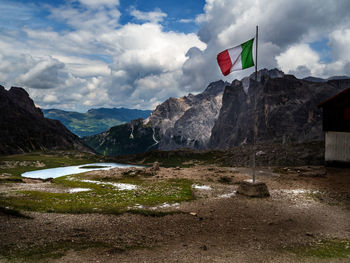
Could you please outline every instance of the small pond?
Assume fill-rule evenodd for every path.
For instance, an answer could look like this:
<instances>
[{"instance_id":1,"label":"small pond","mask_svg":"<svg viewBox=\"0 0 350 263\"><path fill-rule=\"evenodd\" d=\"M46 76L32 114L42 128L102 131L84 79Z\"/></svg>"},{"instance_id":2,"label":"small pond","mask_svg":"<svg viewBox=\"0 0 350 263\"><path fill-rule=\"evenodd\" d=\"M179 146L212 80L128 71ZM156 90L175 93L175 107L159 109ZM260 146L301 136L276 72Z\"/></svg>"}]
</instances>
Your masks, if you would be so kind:
<instances>
[{"instance_id":1,"label":"small pond","mask_svg":"<svg viewBox=\"0 0 350 263\"><path fill-rule=\"evenodd\" d=\"M51 178L55 178L67 175L74 174L97 170L108 170L112 168L119 168L138 167L142 167L140 166L123 164L115 163L90 163L92 164L88 164L72 166L53 168L26 172L22 174L22 177L33 178L46 179Z\"/></svg>"}]
</instances>

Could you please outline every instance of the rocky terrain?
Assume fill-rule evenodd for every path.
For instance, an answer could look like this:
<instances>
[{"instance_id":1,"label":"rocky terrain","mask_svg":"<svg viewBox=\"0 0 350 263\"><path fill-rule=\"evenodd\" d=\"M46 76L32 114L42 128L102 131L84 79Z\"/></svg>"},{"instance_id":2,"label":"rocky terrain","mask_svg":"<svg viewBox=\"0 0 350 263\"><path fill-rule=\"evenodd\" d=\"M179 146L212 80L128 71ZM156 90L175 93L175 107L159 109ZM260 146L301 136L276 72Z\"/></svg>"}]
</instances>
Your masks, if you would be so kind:
<instances>
[{"instance_id":1,"label":"rocky terrain","mask_svg":"<svg viewBox=\"0 0 350 263\"><path fill-rule=\"evenodd\" d=\"M322 129L322 110L317 107L321 102L336 94L350 85L350 79L337 79L324 82L315 82L298 79L291 75L285 75L281 72L277 70L260 70L257 86L254 83L253 74L250 78L250 84L249 89L245 88L245 80L240 81L236 80L229 86L226 87L223 97L222 105L219 117L214 126L210 139L209 148L220 149L227 149L233 146L241 145L246 143L251 144L253 140L254 97L256 99L257 129L256 133L257 143L301 143L313 141L324 141L324 136Z\"/></svg>"},{"instance_id":2,"label":"rocky terrain","mask_svg":"<svg viewBox=\"0 0 350 263\"><path fill-rule=\"evenodd\" d=\"M45 118L41 110L35 106L34 102L23 88L13 87L8 91L2 86L0 86L0 155L21 153L41 150L54 149L75 149L81 151L93 151L85 145L77 136L73 134L63 125L58 121Z\"/></svg>"},{"instance_id":3,"label":"rocky terrain","mask_svg":"<svg viewBox=\"0 0 350 263\"><path fill-rule=\"evenodd\" d=\"M161 139L159 145L159 149L164 150L171 150L179 148L206 149L211 133L211 131L218 117L221 106L223 92L227 83L222 81L218 81L210 84L205 91L197 95L190 94L187 96L180 98L170 98L156 108L145 122L150 124L151 126L159 129Z\"/></svg>"},{"instance_id":4,"label":"rocky terrain","mask_svg":"<svg viewBox=\"0 0 350 263\"><path fill-rule=\"evenodd\" d=\"M159 196L158 203L148 207L137 205L137 211L114 214L98 212L77 214L68 210L66 213L0 209L0 262L248 262L301 262L305 263L326 262L349 262L350 250L349 206L350 184L349 170L319 167L290 167L258 168L258 179L268 185L271 197L263 198L250 198L237 193L238 182L252 178L248 168L204 166L188 168L161 168L152 175L133 177L143 181L142 185L154 182L174 182L171 180L191 180L194 200L175 203L163 203ZM3 196L16 198L19 194L38 193L34 206L42 195L51 194L56 202L70 189L50 182L39 182L0 184L0 192ZM109 188L107 184L125 178L125 174L130 175L129 171L117 168L107 171L99 171L91 172L85 175L107 182L104 191ZM84 198L84 192L68 194L80 201ZM101 198L101 191L92 196ZM142 196L144 192L137 192L138 196Z\"/></svg>"}]
</instances>

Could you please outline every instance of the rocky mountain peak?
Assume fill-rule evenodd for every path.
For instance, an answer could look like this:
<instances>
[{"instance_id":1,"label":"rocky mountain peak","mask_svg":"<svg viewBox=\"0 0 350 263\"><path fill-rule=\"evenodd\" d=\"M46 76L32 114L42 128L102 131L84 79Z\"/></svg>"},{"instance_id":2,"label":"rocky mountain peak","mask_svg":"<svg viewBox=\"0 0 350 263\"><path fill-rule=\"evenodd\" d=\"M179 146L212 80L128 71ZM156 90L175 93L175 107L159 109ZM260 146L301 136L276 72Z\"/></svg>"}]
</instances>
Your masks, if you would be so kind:
<instances>
[{"instance_id":1,"label":"rocky mountain peak","mask_svg":"<svg viewBox=\"0 0 350 263\"><path fill-rule=\"evenodd\" d=\"M283 72L276 68L268 70L269 69L264 68L264 69L259 70L257 76L257 81L260 82L265 82L267 79L282 78L285 76L284 72ZM247 94L250 84L251 80L255 81L255 72L251 74L251 75L244 78L241 81L243 85L244 89L244 90ZM232 85L234 85L233 82Z\"/></svg>"},{"instance_id":2,"label":"rocky mountain peak","mask_svg":"<svg viewBox=\"0 0 350 263\"><path fill-rule=\"evenodd\" d=\"M7 93L8 98L15 103L21 108L26 111L31 113L31 114L43 116L41 109L35 106L34 102L30 97L26 90L20 87L11 87L9 91Z\"/></svg>"},{"instance_id":3,"label":"rocky mountain peak","mask_svg":"<svg viewBox=\"0 0 350 263\"><path fill-rule=\"evenodd\" d=\"M227 82L222 81L224 80L220 80L215 82L210 83L206 89L205 89L203 93L200 94L205 95L211 95L216 96L221 93L223 92L223 87L230 84Z\"/></svg>"},{"instance_id":4,"label":"rocky mountain peak","mask_svg":"<svg viewBox=\"0 0 350 263\"><path fill-rule=\"evenodd\" d=\"M209 145L212 148L223 149L247 143L248 144L252 143L253 139L254 97L256 97L257 113L257 143L280 143L322 141L323 135L321 126L322 122L322 111L316 106L321 102L327 98L337 93L350 85L350 80L330 80L326 82L311 82L306 80L298 79L292 75L286 75L278 70L264 70L259 71L260 79L256 85L250 85L248 91L245 86L246 77L242 81L234 80L231 85L226 87L223 97L223 101L219 116L212 131ZM250 84L255 82L253 73L249 80Z\"/></svg>"},{"instance_id":5,"label":"rocky mountain peak","mask_svg":"<svg viewBox=\"0 0 350 263\"><path fill-rule=\"evenodd\" d=\"M222 96L226 85L230 84L221 80L211 83L202 93L195 95L191 94L180 98L171 98L160 105L153 111L149 119L149 123L159 132L160 139L159 148L165 150L188 147L190 148L201 149L205 148L209 140L212 128L218 116L219 111L221 107Z\"/></svg>"},{"instance_id":6,"label":"rocky mountain peak","mask_svg":"<svg viewBox=\"0 0 350 263\"><path fill-rule=\"evenodd\" d=\"M83 151L92 151L82 143L79 138L70 132L58 121L44 118L42 111L38 108L37 108L27 92L23 88L13 87L7 91L4 87L0 86L0 154L7 154L20 153L46 149L79 149Z\"/></svg>"}]
</instances>

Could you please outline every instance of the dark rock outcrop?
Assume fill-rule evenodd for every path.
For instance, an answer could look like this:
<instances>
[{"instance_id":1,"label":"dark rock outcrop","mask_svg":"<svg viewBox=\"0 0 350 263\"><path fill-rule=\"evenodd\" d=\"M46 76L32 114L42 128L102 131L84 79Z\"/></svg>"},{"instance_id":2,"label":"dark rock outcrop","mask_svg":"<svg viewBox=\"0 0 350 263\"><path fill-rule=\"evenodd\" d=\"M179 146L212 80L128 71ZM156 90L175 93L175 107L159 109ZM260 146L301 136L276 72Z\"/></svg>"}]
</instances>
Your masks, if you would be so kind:
<instances>
[{"instance_id":1,"label":"dark rock outcrop","mask_svg":"<svg viewBox=\"0 0 350 263\"><path fill-rule=\"evenodd\" d=\"M257 143L302 143L312 141L322 141L324 136L322 130L322 112L317 106L319 103L350 85L350 79L330 80L326 82L313 82L298 79L291 75L284 75L283 72L276 70L265 70L259 71L259 76L257 84L254 80L254 75L250 75L250 82L249 89L245 92L244 81L234 80L230 86L227 86L224 92L222 105L219 116L212 131L209 147L216 149L226 149L244 144L251 144L253 140L253 134L254 98L256 95L257 125L257 135L256 139Z\"/></svg>"},{"instance_id":2,"label":"dark rock outcrop","mask_svg":"<svg viewBox=\"0 0 350 263\"><path fill-rule=\"evenodd\" d=\"M83 144L78 137L73 134L64 126L58 121L44 118L42 111L36 107L33 101L25 90L17 87L13 87L8 91L2 86L0 86L0 154L14 154L34 151L52 149L76 149L82 151L93 151Z\"/></svg>"}]
</instances>

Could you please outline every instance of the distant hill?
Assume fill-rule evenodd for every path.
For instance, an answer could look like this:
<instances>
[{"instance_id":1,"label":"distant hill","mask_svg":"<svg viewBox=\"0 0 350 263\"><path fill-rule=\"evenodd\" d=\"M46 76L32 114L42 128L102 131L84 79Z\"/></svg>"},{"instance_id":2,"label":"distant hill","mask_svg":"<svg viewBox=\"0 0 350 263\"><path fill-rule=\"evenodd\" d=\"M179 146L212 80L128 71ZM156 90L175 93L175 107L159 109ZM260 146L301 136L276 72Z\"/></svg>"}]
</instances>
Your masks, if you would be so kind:
<instances>
[{"instance_id":1,"label":"distant hill","mask_svg":"<svg viewBox=\"0 0 350 263\"><path fill-rule=\"evenodd\" d=\"M0 87L0 155L14 154L42 150L66 150L73 149L81 151L92 152L92 150L83 144L79 137L73 134L64 126L58 121L45 118L40 108L35 107L33 100L29 96L27 92L23 88L13 87L7 91L2 85Z\"/></svg>"},{"instance_id":2,"label":"distant hill","mask_svg":"<svg viewBox=\"0 0 350 263\"><path fill-rule=\"evenodd\" d=\"M134 119L143 118L148 118L151 112L152 111L146 110L142 110L122 108L99 108L97 109L90 109L87 113L82 113L70 111L66 111L57 109L43 109L44 116L48 118L58 120L62 123L72 132L80 137L89 136L103 132L113 126L118 125L129 122Z\"/></svg>"},{"instance_id":3,"label":"distant hill","mask_svg":"<svg viewBox=\"0 0 350 263\"><path fill-rule=\"evenodd\" d=\"M310 76L305 78L302 80L306 80L312 82L326 82L330 80L343 80L350 79L350 77L346 76L336 76L330 77L326 79L320 78Z\"/></svg>"}]
</instances>

